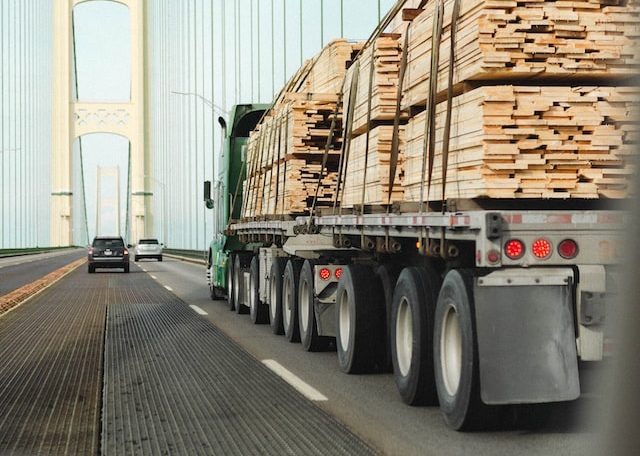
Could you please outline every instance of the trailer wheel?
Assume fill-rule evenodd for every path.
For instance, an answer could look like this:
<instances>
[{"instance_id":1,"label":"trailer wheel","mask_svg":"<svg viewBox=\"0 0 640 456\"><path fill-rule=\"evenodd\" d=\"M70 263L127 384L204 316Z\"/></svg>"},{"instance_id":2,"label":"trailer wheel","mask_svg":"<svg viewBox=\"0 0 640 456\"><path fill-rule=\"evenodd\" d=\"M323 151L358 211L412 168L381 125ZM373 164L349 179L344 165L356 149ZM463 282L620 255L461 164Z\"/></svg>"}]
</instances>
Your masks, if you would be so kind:
<instances>
[{"instance_id":1,"label":"trailer wheel","mask_svg":"<svg viewBox=\"0 0 640 456\"><path fill-rule=\"evenodd\" d=\"M274 259L271 267L270 276L270 301L269 305L270 317L270 325L273 333L277 335L284 335L283 320L283 280L284 272L288 259L284 257L279 257Z\"/></svg>"},{"instance_id":2,"label":"trailer wheel","mask_svg":"<svg viewBox=\"0 0 640 456\"><path fill-rule=\"evenodd\" d=\"M249 302L250 306L249 308L251 320L255 324L263 324L268 322L269 315L267 306L260 300L259 288L260 280L260 274L259 259L257 255L251 260L250 269Z\"/></svg>"},{"instance_id":3,"label":"trailer wheel","mask_svg":"<svg viewBox=\"0 0 640 456\"><path fill-rule=\"evenodd\" d=\"M239 254L241 253L235 255L234 272L234 297L235 309L237 314L244 314L248 313L248 309L242 302L242 296L244 289L244 279L243 277L244 271L247 267L251 257L245 254Z\"/></svg>"},{"instance_id":4,"label":"trailer wheel","mask_svg":"<svg viewBox=\"0 0 640 456\"><path fill-rule=\"evenodd\" d=\"M382 288L378 281L372 280L373 272L368 265L353 264L345 267L337 289L336 298L336 345L339 365L342 371L349 374L366 373L381 369L381 356L383 352L383 341L381 337L384 333L384 303L382 293Z\"/></svg>"},{"instance_id":5,"label":"trailer wheel","mask_svg":"<svg viewBox=\"0 0 640 456\"><path fill-rule=\"evenodd\" d=\"M499 412L499 407L490 407L483 404L480 398L480 389L477 346L476 342L472 274L465 270L452 270L446 275L438 298L435 316L434 339L434 360L436 384L440 407L447 425L454 430L470 430L492 425L494 412Z\"/></svg>"},{"instance_id":6,"label":"trailer wheel","mask_svg":"<svg viewBox=\"0 0 640 456\"><path fill-rule=\"evenodd\" d=\"M234 264L236 255L230 254L228 259L227 276L227 299L228 307L231 311L235 310L235 297L234 274Z\"/></svg>"},{"instance_id":7,"label":"trailer wheel","mask_svg":"<svg viewBox=\"0 0 640 456\"><path fill-rule=\"evenodd\" d=\"M376 270L376 276L380 281L384 298L384 304L385 336L383 356L383 365L382 367L384 372L393 372L393 365L391 351L391 317L392 311L393 295L396 283L401 270L399 266L392 264L381 264Z\"/></svg>"},{"instance_id":8,"label":"trailer wheel","mask_svg":"<svg viewBox=\"0 0 640 456\"><path fill-rule=\"evenodd\" d=\"M392 355L395 383L404 402L411 405L437 405L437 400L433 367L433 327L435 307L439 288L439 277L434 271L419 267L407 267L401 272L393 294L392 322L391 327Z\"/></svg>"},{"instance_id":9,"label":"trailer wheel","mask_svg":"<svg viewBox=\"0 0 640 456\"><path fill-rule=\"evenodd\" d=\"M331 338L323 337L318 334L317 323L314 308L315 295L314 288L314 267L316 262L312 260L305 260L300 273L298 296L298 309L300 337L303 348L307 351L313 352L325 350L329 345Z\"/></svg>"},{"instance_id":10,"label":"trailer wheel","mask_svg":"<svg viewBox=\"0 0 640 456\"><path fill-rule=\"evenodd\" d=\"M300 342L300 337L298 319L298 307L297 303L299 279L302 261L298 259L291 259L287 262L284 273L282 292L283 326L287 339L291 342Z\"/></svg>"}]
</instances>

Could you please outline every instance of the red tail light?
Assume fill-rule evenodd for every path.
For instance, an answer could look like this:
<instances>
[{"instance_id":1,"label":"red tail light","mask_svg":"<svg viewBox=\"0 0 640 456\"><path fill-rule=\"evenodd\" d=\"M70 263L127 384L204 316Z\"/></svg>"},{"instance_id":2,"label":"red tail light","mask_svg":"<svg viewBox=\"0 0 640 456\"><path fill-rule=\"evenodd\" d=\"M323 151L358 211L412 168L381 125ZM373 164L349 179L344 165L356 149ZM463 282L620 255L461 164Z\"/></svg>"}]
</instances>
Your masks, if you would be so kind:
<instances>
[{"instance_id":1,"label":"red tail light","mask_svg":"<svg viewBox=\"0 0 640 456\"><path fill-rule=\"evenodd\" d=\"M532 252L534 256L540 259L545 259L550 255L552 250L552 246L550 242L545 239L541 238L536 240L532 244Z\"/></svg>"},{"instance_id":2,"label":"red tail light","mask_svg":"<svg viewBox=\"0 0 640 456\"><path fill-rule=\"evenodd\" d=\"M343 268L337 268L334 273L336 278L337 279L339 280L342 275L343 271Z\"/></svg>"},{"instance_id":3,"label":"red tail light","mask_svg":"<svg viewBox=\"0 0 640 456\"><path fill-rule=\"evenodd\" d=\"M515 239L507 241L504 248L505 253L509 258L513 260L521 258L524 254L525 250L525 247L522 241Z\"/></svg>"},{"instance_id":4,"label":"red tail light","mask_svg":"<svg viewBox=\"0 0 640 456\"><path fill-rule=\"evenodd\" d=\"M321 270L320 268L319 274L320 278L325 281L329 279L331 275L331 271L327 268L322 268Z\"/></svg>"},{"instance_id":5,"label":"red tail light","mask_svg":"<svg viewBox=\"0 0 640 456\"><path fill-rule=\"evenodd\" d=\"M497 250L493 250L493 249L487 252L487 261L491 264L495 264L499 262L500 260L500 252Z\"/></svg>"},{"instance_id":6,"label":"red tail light","mask_svg":"<svg viewBox=\"0 0 640 456\"><path fill-rule=\"evenodd\" d=\"M578 245L574 240L570 239L565 239L559 243L558 248L558 252L561 257L565 259L571 259L576 257L578 253Z\"/></svg>"}]
</instances>

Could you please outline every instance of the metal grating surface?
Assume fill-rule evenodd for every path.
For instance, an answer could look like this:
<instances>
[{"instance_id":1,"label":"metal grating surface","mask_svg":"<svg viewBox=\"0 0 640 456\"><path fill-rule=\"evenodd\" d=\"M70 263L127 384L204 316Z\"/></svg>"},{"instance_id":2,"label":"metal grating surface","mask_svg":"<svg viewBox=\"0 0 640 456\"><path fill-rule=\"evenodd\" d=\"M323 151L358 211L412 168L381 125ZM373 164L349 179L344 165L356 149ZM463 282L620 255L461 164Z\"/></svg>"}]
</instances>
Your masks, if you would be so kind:
<instances>
[{"instance_id":1,"label":"metal grating surface","mask_svg":"<svg viewBox=\"0 0 640 456\"><path fill-rule=\"evenodd\" d=\"M0 318L0 454L92 455L99 452L101 376L105 317L109 294L105 277L93 276L89 278L82 268L16 310Z\"/></svg>"},{"instance_id":2,"label":"metal grating surface","mask_svg":"<svg viewBox=\"0 0 640 456\"><path fill-rule=\"evenodd\" d=\"M106 455L124 454L303 455L345 455L372 454L372 450L349 431L232 342L212 325L194 313L188 306L145 275L131 274L130 280L136 280L136 287L119 287L116 291L117 304L111 304L108 309L106 341L102 449Z\"/></svg>"}]
</instances>

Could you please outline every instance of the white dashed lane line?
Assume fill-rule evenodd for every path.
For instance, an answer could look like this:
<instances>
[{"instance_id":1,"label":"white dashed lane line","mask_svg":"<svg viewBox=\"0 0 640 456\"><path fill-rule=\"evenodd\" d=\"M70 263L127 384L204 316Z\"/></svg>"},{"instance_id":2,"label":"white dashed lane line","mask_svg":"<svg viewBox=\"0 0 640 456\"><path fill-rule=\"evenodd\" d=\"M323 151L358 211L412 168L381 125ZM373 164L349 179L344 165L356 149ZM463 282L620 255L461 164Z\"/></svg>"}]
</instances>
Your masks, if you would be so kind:
<instances>
[{"instance_id":1,"label":"white dashed lane line","mask_svg":"<svg viewBox=\"0 0 640 456\"><path fill-rule=\"evenodd\" d=\"M163 286L169 291L173 291L174 290L170 287L166 285Z\"/></svg>"},{"instance_id":2,"label":"white dashed lane line","mask_svg":"<svg viewBox=\"0 0 640 456\"><path fill-rule=\"evenodd\" d=\"M208 313L199 307L195 305L190 305L189 307L193 309L194 311L200 315L208 315Z\"/></svg>"},{"instance_id":3,"label":"white dashed lane line","mask_svg":"<svg viewBox=\"0 0 640 456\"><path fill-rule=\"evenodd\" d=\"M153 279L156 279L157 281L157 277L151 274L150 273L150 277Z\"/></svg>"},{"instance_id":4,"label":"white dashed lane line","mask_svg":"<svg viewBox=\"0 0 640 456\"><path fill-rule=\"evenodd\" d=\"M261 361L262 363L306 397L312 401L326 401L329 399L316 389L305 382L276 361L274 360L269 359Z\"/></svg>"}]
</instances>

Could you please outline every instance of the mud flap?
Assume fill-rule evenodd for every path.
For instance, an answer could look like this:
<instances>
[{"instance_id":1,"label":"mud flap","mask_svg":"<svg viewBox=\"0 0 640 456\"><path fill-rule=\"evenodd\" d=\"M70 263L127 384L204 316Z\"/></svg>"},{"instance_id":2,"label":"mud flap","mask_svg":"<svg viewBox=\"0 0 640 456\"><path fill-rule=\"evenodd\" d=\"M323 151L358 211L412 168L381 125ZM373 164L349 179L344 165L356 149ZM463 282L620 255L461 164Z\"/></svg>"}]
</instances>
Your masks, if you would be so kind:
<instances>
[{"instance_id":1,"label":"mud flap","mask_svg":"<svg viewBox=\"0 0 640 456\"><path fill-rule=\"evenodd\" d=\"M474 285L476 324L482 401L487 404L540 403L575 400L579 397L580 391L572 300L573 270L566 268L501 270L476 279Z\"/></svg>"}]
</instances>

